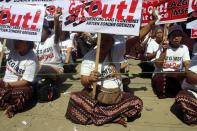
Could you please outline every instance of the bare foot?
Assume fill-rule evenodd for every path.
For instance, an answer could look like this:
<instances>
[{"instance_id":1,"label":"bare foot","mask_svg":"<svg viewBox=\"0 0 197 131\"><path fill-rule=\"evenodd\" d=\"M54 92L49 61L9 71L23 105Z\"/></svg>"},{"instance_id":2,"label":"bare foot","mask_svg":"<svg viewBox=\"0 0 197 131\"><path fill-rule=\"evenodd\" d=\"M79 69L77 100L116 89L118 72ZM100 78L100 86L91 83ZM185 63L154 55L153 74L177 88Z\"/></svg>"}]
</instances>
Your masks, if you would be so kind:
<instances>
[{"instance_id":1,"label":"bare foot","mask_svg":"<svg viewBox=\"0 0 197 131\"><path fill-rule=\"evenodd\" d=\"M5 110L4 114L5 112L5 114L8 118L12 118L14 116L14 112L12 111L12 107L11 106L7 106L9 107Z\"/></svg>"}]
</instances>

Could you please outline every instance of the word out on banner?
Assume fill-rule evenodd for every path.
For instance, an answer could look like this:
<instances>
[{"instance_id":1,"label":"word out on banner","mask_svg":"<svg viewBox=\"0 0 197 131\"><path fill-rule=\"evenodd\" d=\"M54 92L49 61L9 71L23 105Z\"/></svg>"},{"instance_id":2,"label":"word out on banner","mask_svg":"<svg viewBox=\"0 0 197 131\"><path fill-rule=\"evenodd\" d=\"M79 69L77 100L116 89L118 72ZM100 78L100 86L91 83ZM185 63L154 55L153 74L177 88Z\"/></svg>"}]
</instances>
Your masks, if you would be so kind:
<instances>
[{"instance_id":1,"label":"word out on banner","mask_svg":"<svg viewBox=\"0 0 197 131\"><path fill-rule=\"evenodd\" d=\"M21 5L17 5L5 4L0 3L0 37L3 38L17 39L21 40L34 41L40 41L41 39L42 28L44 19L45 12L45 8L42 6Z\"/></svg>"},{"instance_id":2,"label":"word out on banner","mask_svg":"<svg viewBox=\"0 0 197 131\"><path fill-rule=\"evenodd\" d=\"M191 29L191 38L197 38L197 29Z\"/></svg>"},{"instance_id":3,"label":"word out on banner","mask_svg":"<svg viewBox=\"0 0 197 131\"><path fill-rule=\"evenodd\" d=\"M189 0L189 8L188 12L187 27L189 29L197 29L197 0Z\"/></svg>"},{"instance_id":4,"label":"word out on banner","mask_svg":"<svg viewBox=\"0 0 197 131\"><path fill-rule=\"evenodd\" d=\"M62 26L63 30L71 31L96 32L113 34L132 35L139 35L139 30L140 26L141 16L142 0L117 0L113 1L105 0L97 0L91 1L93 0L78 1L72 0L72 1L65 3L66 5L66 9L64 13L63 11L63 24Z\"/></svg>"},{"instance_id":5,"label":"word out on banner","mask_svg":"<svg viewBox=\"0 0 197 131\"><path fill-rule=\"evenodd\" d=\"M188 8L189 0L143 0L142 17L142 24L147 24L152 19L151 15L153 11L154 8L156 8L161 18L159 22L161 24L166 23L170 23L177 22L186 21L188 12Z\"/></svg>"}]
</instances>

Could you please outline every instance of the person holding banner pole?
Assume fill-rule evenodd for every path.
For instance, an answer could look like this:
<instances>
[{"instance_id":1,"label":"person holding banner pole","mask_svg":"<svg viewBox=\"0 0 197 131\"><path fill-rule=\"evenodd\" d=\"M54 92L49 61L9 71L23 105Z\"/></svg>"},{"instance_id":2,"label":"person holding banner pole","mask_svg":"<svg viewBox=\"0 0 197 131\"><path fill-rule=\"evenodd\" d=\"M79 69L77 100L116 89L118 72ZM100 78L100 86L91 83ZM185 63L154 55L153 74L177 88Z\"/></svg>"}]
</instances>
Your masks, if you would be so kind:
<instances>
[{"instance_id":1,"label":"person holding banner pole","mask_svg":"<svg viewBox=\"0 0 197 131\"><path fill-rule=\"evenodd\" d=\"M66 118L71 120L72 122L85 125L89 124L102 125L108 123L118 123L126 126L127 121L135 119L139 117L142 111L143 103L141 99L128 92L128 93L123 91L122 83L121 78L119 73L120 69L120 63L123 59L124 52L124 44L120 43L115 43L114 35L106 34L101 34L100 52L98 68L98 71L95 70L96 63L95 60L96 53L96 49L94 49L88 53L85 56L81 66L81 83L85 88L81 91L72 93L69 102L66 114ZM92 97L92 91L93 83L96 83L96 96L94 100ZM110 94L105 94L105 98L103 100L102 95L105 92ZM107 95L110 95L110 99Z\"/></svg>"},{"instance_id":2,"label":"person holding banner pole","mask_svg":"<svg viewBox=\"0 0 197 131\"><path fill-rule=\"evenodd\" d=\"M68 31L63 31L61 30L62 24L62 22L58 19L60 14L62 14L61 10L59 10L57 9L56 13L53 15L55 15L54 18L55 18L54 25L55 35L56 33L55 38L55 43L59 43L58 44L60 47L60 54L61 60L64 65L63 64L64 69L64 73L72 73L75 69L73 68L75 68L73 64L74 63L72 57L72 50L74 47L73 42L74 41L70 39L70 32Z\"/></svg>"},{"instance_id":3,"label":"person holding banner pole","mask_svg":"<svg viewBox=\"0 0 197 131\"><path fill-rule=\"evenodd\" d=\"M125 57L129 59L130 58L143 60L144 59L144 55L146 44L142 44L144 43L142 42L146 36L151 30L155 25L155 23L158 19L158 17L154 10L152 14L152 19L148 24L143 27L141 27L139 34L139 36L135 36L131 38L129 38L126 42L126 47L127 45L126 50Z\"/></svg>"},{"instance_id":4,"label":"person holding banner pole","mask_svg":"<svg viewBox=\"0 0 197 131\"><path fill-rule=\"evenodd\" d=\"M183 32L181 26L177 25L176 25L169 28L169 32L168 37L169 42L167 41L162 42L162 43L158 52L157 53L155 63L155 68L154 75L152 79L152 85L154 93L160 98L175 97L180 90L182 81L184 79L185 75L185 71L189 70L188 69L189 64L190 60L189 51L187 46L183 45L182 40L183 36Z\"/></svg>"},{"instance_id":5,"label":"person holding banner pole","mask_svg":"<svg viewBox=\"0 0 197 131\"><path fill-rule=\"evenodd\" d=\"M3 79L0 79L0 106L4 111L5 109L5 114L10 118L14 116L14 114L20 111L23 111L27 103L32 97L32 90L33 92L32 86L31 86L35 79L36 74L38 70L38 61L36 56L32 49L33 49L34 45L34 43L29 41L15 40L14 39L14 43L10 43L6 44L7 48L11 51L10 52L7 59L6 67L6 71Z\"/></svg>"},{"instance_id":6,"label":"person holding banner pole","mask_svg":"<svg viewBox=\"0 0 197 131\"><path fill-rule=\"evenodd\" d=\"M40 69L39 73L41 76L42 77L50 78L53 82L57 82L55 81L59 79L58 75L62 74L64 70L62 64L60 56L60 47L58 43L58 35L59 35L57 30L55 30L55 34L51 35L49 32L49 24L47 20L45 18L44 22L42 35L41 40L41 42L35 42L36 47L35 48L34 50L36 53L37 54L40 65ZM57 19L59 19L60 14L56 14L58 15L54 15L54 23L58 22ZM59 23L58 24L54 24L54 25L58 25Z\"/></svg>"},{"instance_id":7,"label":"person holding banner pole","mask_svg":"<svg viewBox=\"0 0 197 131\"><path fill-rule=\"evenodd\" d=\"M148 78L152 78L152 73L153 73L155 68L154 63L155 57L156 59L156 54L159 49L159 47L161 43L163 40L164 30L162 26L161 25L157 25L152 28L152 32L151 32L152 34L149 33L148 36L147 41L146 39L143 43L145 42L146 46L144 54L144 58L143 58L141 63L138 65L141 67L142 71L141 77Z\"/></svg>"}]
</instances>

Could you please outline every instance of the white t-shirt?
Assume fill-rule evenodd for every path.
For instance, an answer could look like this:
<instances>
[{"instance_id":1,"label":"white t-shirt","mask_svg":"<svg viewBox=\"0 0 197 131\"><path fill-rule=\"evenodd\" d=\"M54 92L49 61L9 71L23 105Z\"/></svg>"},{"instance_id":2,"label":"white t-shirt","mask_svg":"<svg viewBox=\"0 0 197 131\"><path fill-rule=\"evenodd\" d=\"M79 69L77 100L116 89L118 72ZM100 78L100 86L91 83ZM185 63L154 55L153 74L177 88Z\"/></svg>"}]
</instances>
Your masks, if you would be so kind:
<instances>
[{"instance_id":1,"label":"white t-shirt","mask_svg":"<svg viewBox=\"0 0 197 131\"><path fill-rule=\"evenodd\" d=\"M155 52L159 49L159 45L154 39L150 38L147 43L148 44L145 52L146 54L149 53L151 54ZM157 58L153 58L153 59L150 60L153 61Z\"/></svg>"},{"instance_id":2,"label":"white t-shirt","mask_svg":"<svg viewBox=\"0 0 197 131\"><path fill-rule=\"evenodd\" d=\"M39 64L53 64L58 65L56 64L61 64L60 52L60 48L59 45L54 43L54 39L55 35L52 35L52 36L46 39L45 42L35 42L35 47L34 52L37 54L39 62L41 63Z\"/></svg>"},{"instance_id":3,"label":"white t-shirt","mask_svg":"<svg viewBox=\"0 0 197 131\"><path fill-rule=\"evenodd\" d=\"M161 72L162 71L179 71L183 70L183 62L186 61L190 60L189 52L188 47L184 45L180 45L180 47L176 49L170 47L167 49L166 56L163 66L163 68L162 69L158 69L157 66L155 71ZM156 58L157 60L160 57L161 51L160 49L157 53Z\"/></svg>"},{"instance_id":4,"label":"white t-shirt","mask_svg":"<svg viewBox=\"0 0 197 131\"><path fill-rule=\"evenodd\" d=\"M62 60L63 64L65 62L67 54L67 49L69 48L73 48L73 41L70 39L68 39L59 43L61 51L60 56ZM71 64L72 62L72 54L71 56Z\"/></svg>"},{"instance_id":5,"label":"white t-shirt","mask_svg":"<svg viewBox=\"0 0 197 131\"><path fill-rule=\"evenodd\" d=\"M90 76L91 71L95 70L95 63L96 49L93 49L93 50L86 54L82 63L81 68L81 75L88 76ZM115 67L118 72L120 71L120 62L122 62L124 60L123 55L124 55L125 45L122 43L117 43L112 47L111 52L111 60L116 63L112 63L116 66ZM115 88L120 87L122 90L122 84L121 80L115 77L111 77L113 78L103 79L102 80L97 82L98 85L100 85L105 88ZM98 72L100 73L102 78L105 78L111 75L112 73L112 67L110 65L110 60L109 56L107 56L104 61L104 62L99 64L98 68Z\"/></svg>"},{"instance_id":6,"label":"white t-shirt","mask_svg":"<svg viewBox=\"0 0 197 131\"><path fill-rule=\"evenodd\" d=\"M32 50L27 54L24 56L22 56L14 50L13 46L11 46L9 47L10 51L7 61L6 68L5 76L4 77L4 81L7 82L15 82L19 80L26 80L30 82L33 82L35 78L35 76L38 70L38 62L37 58L35 54Z\"/></svg>"},{"instance_id":7,"label":"white t-shirt","mask_svg":"<svg viewBox=\"0 0 197 131\"><path fill-rule=\"evenodd\" d=\"M186 82L186 79L185 79L182 84L182 88L185 89L190 89L195 91L195 93L191 92L195 95L196 93L196 99L197 97L197 85L192 85ZM189 70L195 73L196 75L197 73L197 56L194 56L191 61L190 65L189 66Z\"/></svg>"}]
</instances>

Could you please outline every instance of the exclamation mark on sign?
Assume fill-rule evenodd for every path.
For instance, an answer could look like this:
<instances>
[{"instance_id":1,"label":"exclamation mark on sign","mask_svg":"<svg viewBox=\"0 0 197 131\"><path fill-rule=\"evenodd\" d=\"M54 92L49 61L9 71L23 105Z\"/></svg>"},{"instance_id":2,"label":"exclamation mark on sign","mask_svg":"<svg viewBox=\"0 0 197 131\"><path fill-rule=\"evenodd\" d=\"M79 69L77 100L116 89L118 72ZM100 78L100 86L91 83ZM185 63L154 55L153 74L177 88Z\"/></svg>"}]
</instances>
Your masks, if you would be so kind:
<instances>
[{"instance_id":1,"label":"exclamation mark on sign","mask_svg":"<svg viewBox=\"0 0 197 131\"><path fill-rule=\"evenodd\" d=\"M138 0L132 0L132 1L129 12L130 13L132 14L127 16L127 21L129 21L133 20L133 16L137 6L138 2Z\"/></svg>"},{"instance_id":2,"label":"exclamation mark on sign","mask_svg":"<svg viewBox=\"0 0 197 131\"><path fill-rule=\"evenodd\" d=\"M33 23L37 24L40 17L41 12L39 11L37 11L34 18ZM36 29L36 25L31 25L31 29L34 30Z\"/></svg>"}]
</instances>

